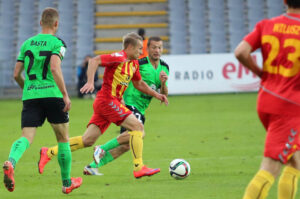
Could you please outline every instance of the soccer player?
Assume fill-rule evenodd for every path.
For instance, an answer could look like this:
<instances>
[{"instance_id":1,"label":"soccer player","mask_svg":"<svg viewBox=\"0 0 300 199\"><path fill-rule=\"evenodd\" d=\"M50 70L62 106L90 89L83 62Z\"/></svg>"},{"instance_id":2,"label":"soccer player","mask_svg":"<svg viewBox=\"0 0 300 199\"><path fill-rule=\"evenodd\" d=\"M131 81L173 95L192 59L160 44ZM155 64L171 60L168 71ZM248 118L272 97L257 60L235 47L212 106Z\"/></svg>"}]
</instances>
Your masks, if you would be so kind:
<instances>
[{"instance_id":1,"label":"soccer player","mask_svg":"<svg viewBox=\"0 0 300 199\"><path fill-rule=\"evenodd\" d=\"M81 89L81 93L86 93L93 92L94 88L94 75L99 65L105 67L102 89L97 94L96 98L93 105L94 112L86 130L83 136L81 136L70 138L70 142L71 150L74 151L81 148L92 146L100 135L103 134L112 122L129 130L130 138L130 147L133 155L134 171L133 170L134 177L139 178L145 176L150 176L159 172L161 169L154 169L146 167L143 163L142 155L143 147L143 136L144 130L143 126L132 113L128 108L121 104L122 96L131 80L135 88L136 88L146 94L154 97L165 103L167 105L168 101L166 96L158 93L150 88L141 78L139 70L139 65L137 59L141 53L143 45L142 44L142 38L135 33L129 33L123 37L123 50L120 52L114 53L110 55L101 55L90 59L88 67L88 81ZM53 156L57 154L57 146L49 148L43 147L41 150L41 156L39 166L40 173L42 173L45 165Z\"/></svg>"},{"instance_id":2,"label":"soccer player","mask_svg":"<svg viewBox=\"0 0 300 199\"><path fill-rule=\"evenodd\" d=\"M169 72L169 67L164 61L160 59L163 49L163 42L160 37L149 37L147 45L148 57L143 58L138 60L139 61L141 77L151 88L155 90L160 89L160 94L168 95L167 81ZM112 161L121 155L129 150L129 140L130 136L125 128L121 127L120 136L109 141L103 145L95 147L95 151L94 156L95 161L84 168L84 175L103 175L98 172L98 168ZM124 94L124 100L127 108L131 110L137 119L144 125L145 121L145 111L149 105L152 99L152 96L147 95L134 88L133 84L131 82ZM126 143L120 146L119 143Z\"/></svg>"},{"instance_id":3,"label":"soccer player","mask_svg":"<svg viewBox=\"0 0 300 199\"><path fill-rule=\"evenodd\" d=\"M264 151L264 156L259 170L249 184L244 194L244 199L263 199L267 197L270 188L274 182L275 178L280 174L281 167L284 166L278 184L278 199L294 199L297 191L297 184L300 173L300 139L299 135L300 129L300 0L284 0L288 7L287 13L271 19L266 19L259 22L251 33L249 33L237 47L235 51L235 55L240 62L261 78L261 86L258 94L257 105L258 116L267 132ZM263 65L262 69L255 63L249 54L259 48L261 48L263 59Z\"/></svg>"},{"instance_id":4,"label":"soccer player","mask_svg":"<svg viewBox=\"0 0 300 199\"><path fill-rule=\"evenodd\" d=\"M61 69L61 62L64 56L66 50L66 46L63 41L55 36L58 28L59 20L59 15L57 10L53 8L46 8L42 14L40 24L42 28L41 33L28 39L22 44L14 71L14 77L19 86L23 89L23 94L22 98L23 102L22 119L21 125L22 127L22 137L15 141L12 145L8 160L4 162L3 168L4 176L4 182L5 186L10 192L14 191L15 186L14 175L14 170L17 163L25 151L33 141L37 127L42 126L46 118L51 125L56 135L58 146L58 160L61 170L61 176L63 185L62 192L66 194L79 187L82 182L82 178L70 178L72 156L68 140L69 119L68 114L71 104L65 85ZM25 68L25 79L21 74Z\"/></svg>"}]
</instances>

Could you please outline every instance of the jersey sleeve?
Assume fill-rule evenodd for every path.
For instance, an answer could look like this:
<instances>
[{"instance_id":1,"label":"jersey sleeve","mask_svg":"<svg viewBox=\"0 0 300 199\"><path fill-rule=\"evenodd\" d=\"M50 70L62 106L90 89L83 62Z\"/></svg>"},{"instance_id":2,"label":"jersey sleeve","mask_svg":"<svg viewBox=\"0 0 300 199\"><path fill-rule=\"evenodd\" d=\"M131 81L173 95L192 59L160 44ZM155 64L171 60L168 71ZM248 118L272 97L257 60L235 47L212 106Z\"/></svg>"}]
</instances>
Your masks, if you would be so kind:
<instances>
[{"instance_id":1,"label":"jersey sleeve","mask_svg":"<svg viewBox=\"0 0 300 199\"><path fill-rule=\"evenodd\" d=\"M139 69L139 64L137 60L134 60L133 62L135 65L137 69L133 75L132 80L134 81L138 81L142 79L141 76Z\"/></svg>"},{"instance_id":2,"label":"jersey sleeve","mask_svg":"<svg viewBox=\"0 0 300 199\"><path fill-rule=\"evenodd\" d=\"M251 32L247 35L245 36L243 40L250 44L252 48L252 51L254 51L259 48L261 47L261 40L262 24L264 23L264 19L263 21L258 22L252 32Z\"/></svg>"},{"instance_id":3,"label":"jersey sleeve","mask_svg":"<svg viewBox=\"0 0 300 199\"><path fill-rule=\"evenodd\" d=\"M21 47L18 55L17 60L19 62L24 62L25 56L24 48L25 44L25 42L24 42Z\"/></svg>"},{"instance_id":4,"label":"jersey sleeve","mask_svg":"<svg viewBox=\"0 0 300 199\"><path fill-rule=\"evenodd\" d=\"M101 66L105 67L109 67L116 66L125 61L124 56L122 54L116 53L112 53L114 54L108 54L100 55L101 61Z\"/></svg>"},{"instance_id":5,"label":"jersey sleeve","mask_svg":"<svg viewBox=\"0 0 300 199\"><path fill-rule=\"evenodd\" d=\"M58 41L55 43L54 48L52 51L52 55L57 55L59 56L62 61L65 55L66 50L66 46L63 40L62 40L58 38Z\"/></svg>"}]
</instances>

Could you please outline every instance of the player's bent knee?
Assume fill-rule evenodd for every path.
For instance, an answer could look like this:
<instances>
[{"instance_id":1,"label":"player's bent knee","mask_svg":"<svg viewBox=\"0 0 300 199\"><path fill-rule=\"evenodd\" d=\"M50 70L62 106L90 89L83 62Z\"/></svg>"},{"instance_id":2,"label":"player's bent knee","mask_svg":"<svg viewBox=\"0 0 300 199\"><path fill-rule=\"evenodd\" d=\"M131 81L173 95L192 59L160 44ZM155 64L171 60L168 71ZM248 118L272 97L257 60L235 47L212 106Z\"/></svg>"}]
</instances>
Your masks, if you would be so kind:
<instances>
[{"instance_id":1,"label":"player's bent knee","mask_svg":"<svg viewBox=\"0 0 300 199\"><path fill-rule=\"evenodd\" d=\"M135 126L134 130L138 131L142 131L143 132L144 131L144 127L142 123L139 122L135 124Z\"/></svg>"},{"instance_id":2,"label":"player's bent knee","mask_svg":"<svg viewBox=\"0 0 300 199\"><path fill-rule=\"evenodd\" d=\"M82 138L82 140L84 147L89 147L93 145L96 141L96 140L98 140L93 137L87 136L88 135L83 135Z\"/></svg>"},{"instance_id":3,"label":"player's bent knee","mask_svg":"<svg viewBox=\"0 0 300 199\"><path fill-rule=\"evenodd\" d=\"M83 136L82 137L82 141L85 147L89 147L93 145L101 134L101 132L98 126L94 125L95 124L90 124L86 130Z\"/></svg>"}]
</instances>

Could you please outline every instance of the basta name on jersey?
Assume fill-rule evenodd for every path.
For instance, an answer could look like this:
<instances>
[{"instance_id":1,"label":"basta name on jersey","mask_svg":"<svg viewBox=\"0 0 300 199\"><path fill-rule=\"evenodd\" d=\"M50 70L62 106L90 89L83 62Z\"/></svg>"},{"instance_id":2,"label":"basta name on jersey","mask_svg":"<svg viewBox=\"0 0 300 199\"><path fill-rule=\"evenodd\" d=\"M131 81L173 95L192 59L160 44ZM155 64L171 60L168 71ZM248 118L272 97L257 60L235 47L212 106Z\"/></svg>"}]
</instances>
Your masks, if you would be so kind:
<instances>
[{"instance_id":1,"label":"basta name on jersey","mask_svg":"<svg viewBox=\"0 0 300 199\"><path fill-rule=\"evenodd\" d=\"M32 40L30 44L30 46L46 46L47 44L47 42L45 41L36 41Z\"/></svg>"}]
</instances>

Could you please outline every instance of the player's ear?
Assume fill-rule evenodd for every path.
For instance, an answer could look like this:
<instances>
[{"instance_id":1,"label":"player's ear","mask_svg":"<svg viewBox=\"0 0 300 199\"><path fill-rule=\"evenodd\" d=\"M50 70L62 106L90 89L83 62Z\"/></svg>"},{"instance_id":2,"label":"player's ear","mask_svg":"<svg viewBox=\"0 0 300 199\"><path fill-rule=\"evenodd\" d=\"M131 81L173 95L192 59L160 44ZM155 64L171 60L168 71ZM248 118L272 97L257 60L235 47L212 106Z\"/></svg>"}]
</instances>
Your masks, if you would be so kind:
<instances>
[{"instance_id":1,"label":"player's ear","mask_svg":"<svg viewBox=\"0 0 300 199\"><path fill-rule=\"evenodd\" d=\"M54 23L54 27L57 28L58 26L58 21L57 19Z\"/></svg>"},{"instance_id":2,"label":"player's ear","mask_svg":"<svg viewBox=\"0 0 300 199\"><path fill-rule=\"evenodd\" d=\"M42 21L40 19L40 26L42 26Z\"/></svg>"}]
</instances>

